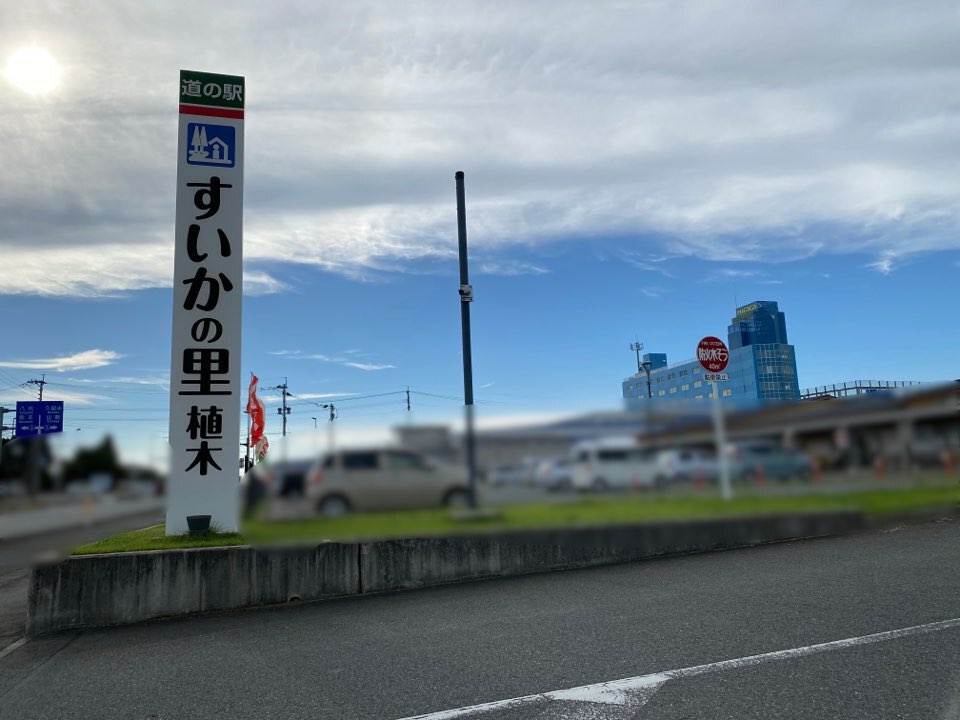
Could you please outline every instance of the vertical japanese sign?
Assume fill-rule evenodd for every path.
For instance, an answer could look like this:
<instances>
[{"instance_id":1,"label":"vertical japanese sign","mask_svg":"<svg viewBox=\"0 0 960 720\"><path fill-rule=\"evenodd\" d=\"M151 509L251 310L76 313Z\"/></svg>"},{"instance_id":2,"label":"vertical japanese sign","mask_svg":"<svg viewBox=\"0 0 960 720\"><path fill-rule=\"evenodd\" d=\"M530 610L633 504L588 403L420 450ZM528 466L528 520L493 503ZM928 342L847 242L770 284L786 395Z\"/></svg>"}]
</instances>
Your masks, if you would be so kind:
<instances>
[{"instance_id":1,"label":"vertical japanese sign","mask_svg":"<svg viewBox=\"0 0 960 720\"><path fill-rule=\"evenodd\" d=\"M243 398L239 372L241 337L244 77L180 71L179 124L169 432L171 455L166 531L168 535L187 531L187 515L211 515L211 524L227 532L238 529L238 478L236 470L240 435L240 408Z\"/></svg>"}]
</instances>

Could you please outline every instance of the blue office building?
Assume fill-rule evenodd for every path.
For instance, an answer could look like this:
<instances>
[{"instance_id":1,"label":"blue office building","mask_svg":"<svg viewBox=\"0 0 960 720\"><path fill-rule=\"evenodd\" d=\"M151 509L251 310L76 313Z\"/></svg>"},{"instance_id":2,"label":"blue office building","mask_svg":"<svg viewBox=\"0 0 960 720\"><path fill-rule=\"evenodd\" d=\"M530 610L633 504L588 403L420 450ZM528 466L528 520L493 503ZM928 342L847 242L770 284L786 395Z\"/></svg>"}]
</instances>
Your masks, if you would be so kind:
<instances>
[{"instance_id":1,"label":"blue office building","mask_svg":"<svg viewBox=\"0 0 960 720\"><path fill-rule=\"evenodd\" d=\"M795 351L788 341L785 317L775 301L757 301L737 308L727 332L730 357L726 370L729 380L718 384L719 395L728 404L747 406L770 400L799 400L800 396ZM710 383L703 381L704 371L695 358L670 365L665 353L648 353L643 356L643 365L649 369L649 398L653 400L702 401L712 396ZM648 374L643 370L622 381L622 393L629 407L641 407L648 398ZM691 340L691 347L695 346L697 340Z\"/></svg>"}]
</instances>

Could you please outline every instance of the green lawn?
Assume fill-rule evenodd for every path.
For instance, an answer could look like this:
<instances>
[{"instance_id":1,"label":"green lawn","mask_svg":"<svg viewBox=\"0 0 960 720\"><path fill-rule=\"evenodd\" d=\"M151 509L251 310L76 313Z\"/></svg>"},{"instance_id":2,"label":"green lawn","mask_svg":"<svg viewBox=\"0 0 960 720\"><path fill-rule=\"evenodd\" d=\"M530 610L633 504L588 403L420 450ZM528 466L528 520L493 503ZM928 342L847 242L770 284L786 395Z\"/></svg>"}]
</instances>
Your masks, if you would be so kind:
<instances>
[{"instance_id":1,"label":"green lawn","mask_svg":"<svg viewBox=\"0 0 960 720\"><path fill-rule=\"evenodd\" d=\"M142 529L116 534L95 542L79 546L73 550L73 554L89 554L122 552L134 550L158 550L162 549L240 545L246 542L240 533L210 533L203 537L191 537L187 534L175 535L167 537L164 533L164 526L161 524Z\"/></svg>"},{"instance_id":2,"label":"green lawn","mask_svg":"<svg viewBox=\"0 0 960 720\"><path fill-rule=\"evenodd\" d=\"M729 502L714 494L655 497L642 495L591 497L576 502L550 504L542 503L505 506L483 518L458 519L445 509L436 509L389 513L352 514L342 517L270 522L259 520L245 523L242 534L214 534L202 539L185 536L164 537L162 525L116 535L74 549L75 554L190 547L219 546L266 542L377 539L491 531L510 529L635 522L669 519L684 519L848 508L859 509L868 514L880 514L926 508L955 508L960 502L960 486L949 486L857 491L826 495L774 496L742 493Z\"/></svg>"}]
</instances>

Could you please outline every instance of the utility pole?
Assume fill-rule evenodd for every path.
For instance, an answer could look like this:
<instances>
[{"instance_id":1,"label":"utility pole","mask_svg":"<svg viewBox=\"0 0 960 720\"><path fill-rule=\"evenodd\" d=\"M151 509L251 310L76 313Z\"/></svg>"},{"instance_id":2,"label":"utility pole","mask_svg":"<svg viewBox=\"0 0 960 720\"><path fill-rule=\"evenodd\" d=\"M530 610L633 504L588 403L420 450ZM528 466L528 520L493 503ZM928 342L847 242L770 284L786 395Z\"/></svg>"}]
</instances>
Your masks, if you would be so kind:
<instances>
[{"instance_id":1,"label":"utility pole","mask_svg":"<svg viewBox=\"0 0 960 720\"><path fill-rule=\"evenodd\" d=\"M409 386L407 386L406 391L406 409L408 413L411 411L411 407L410 394Z\"/></svg>"},{"instance_id":2,"label":"utility pole","mask_svg":"<svg viewBox=\"0 0 960 720\"><path fill-rule=\"evenodd\" d=\"M13 409L7 408L0 406L0 441L2 441L2 437L4 430L10 429L3 424L3 419L5 414L15 412Z\"/></svg>"},{"instance_id":3,"label":"utility pole","mask_svg":"<svg viewBox=\"0 0 960 720\"><path fill-rule=\"evenodd\" d=\"M465 412L466 416L465 440L469 487L469 504L474 510L477 506L475 440L474 434L472 358L470 320L470 304L473 300L473 290L469 283L465 207L464 173L458 170L455 174L457 205L458 237L460 284L459 290L461 309Z\"/></svg>"},{"instance_id":4,"label":"utility pole","mask_svg":"<svg viewBox=\"0 0 960 720\"><path fill-rule=\"evenodd\" d=\"M282 417L282 437L286 437L287 419L287 415L292 411L287 405L288 387L286 376L283 384L277 386L277 389L281 390L282 398L282 407L278 408L278 412Z\"/></svg>"},{"instance_id":5,"label":"utility pole","mask_svg":"<svg viewBox=\"0 0 960 720\"><path fill-rule=\"evenodd\" d=\"M317 417L313 417L310 419L312 419L314 423L314 428L316 432L317 429Z\"/></svg>"},{"instance_id":6,"label":"utility pole","mask_svg":"<svg viewBox=\"0 0 960 720\"><path fill-rule=\"evenodd\" d=\"M43 374L40 380L34 379L29 380L24 384L30 385L34 385L38 386L39 390L39 400L42 401L43 399L43 393L44 385L48 383L45 380L45 374Z\"/></svg>"},{"instance_id":7,"label":"utility pole","mask_svg":"<svg viewBox=\"0 0 960 720\"><path fill-rule=\"evenodd\" d=\"M0 463L2 463L3 451L4 444L3 437L3 432L8 429L14 429L16 428L9 428L3 424L3 418L6 413L14 412L14 410L0 406Z\"/></svg>"},{"instance_id":8,"label":"utility pole","mask_svg":"<svg viewBox=\"0 0 960 720\"><path fill-rule=\"evenodd\" d=\"M641 371L641 364L640 353L643 349L643 344L638 341L630 344L630 349L636 352L637 365L638 369L638 375Z\"/></svg>"}]
</instances>

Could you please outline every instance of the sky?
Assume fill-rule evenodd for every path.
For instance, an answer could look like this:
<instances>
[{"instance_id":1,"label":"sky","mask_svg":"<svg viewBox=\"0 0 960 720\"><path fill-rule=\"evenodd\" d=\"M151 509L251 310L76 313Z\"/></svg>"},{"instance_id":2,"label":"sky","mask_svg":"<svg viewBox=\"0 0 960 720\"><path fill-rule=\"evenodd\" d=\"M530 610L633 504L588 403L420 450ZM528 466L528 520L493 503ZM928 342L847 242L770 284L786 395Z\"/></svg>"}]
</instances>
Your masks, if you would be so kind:
<instances>
[{"instance_id":1,"label":"sky","mask_svg":"<svg viewBox=\"0 0 960 720\"><path fill-rule=\"evenodd\" d=\"M631 341L676 361L691 358L700 336L724 336L735 307L756 300L778 300L796 353L801 387L858 379L941 381L956 379L960 337L954 330L960 257L958 225L960 99L959 9L953 3L758 1L420 3L229 2L0 2L0 135L4 161L0 169L0 405L36 396L26 381L46 375L45 398L66 401L64 447L93 443L110 431L128 461L157 462L164 452L168 404L179 69L221 72L246 77L242 373L257 373L267 405L267 435L279 436L276 385L286 380L294 396L289 435L313 442L314 416L321 434L329 401L337 406L336 430L344 440L379 437L393 424L456 420L463 397L454 172L465 171L477 415L482 424L528 422L621 406L621 380L636 371ZM45 92L23 90L11 59L23 48L43 49L56 64L60 82Z\"/></svg>"}]
</instances>

